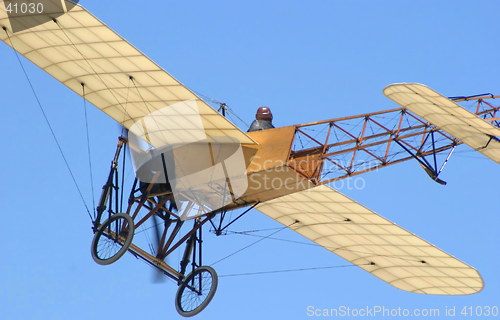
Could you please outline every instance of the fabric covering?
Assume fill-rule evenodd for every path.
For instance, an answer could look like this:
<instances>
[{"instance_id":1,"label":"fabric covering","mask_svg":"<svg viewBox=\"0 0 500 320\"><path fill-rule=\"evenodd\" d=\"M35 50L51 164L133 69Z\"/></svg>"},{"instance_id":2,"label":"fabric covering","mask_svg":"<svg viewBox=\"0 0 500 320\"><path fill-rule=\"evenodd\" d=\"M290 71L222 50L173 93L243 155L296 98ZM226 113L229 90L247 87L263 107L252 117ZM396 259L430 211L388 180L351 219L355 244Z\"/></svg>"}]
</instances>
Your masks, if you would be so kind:
<instances>
[{"instance_id":1,"label":"fabric covering","mask_svg":"<svg viewBox=\"0 0 500 320\"><path fill-rule=\"evenodd\" d=\"M443 251L359 204L337 191L327 186L322 185L315 188L284 196L258 205L256 209L312 241L397 288L416 293L446 295L457 295L472 294L481 291L484 285L482 278L476 270Z\"/></svg>"},{"instance_id":2,"label":"fabric covering","mask_svg":"<svg viewBox=\"0 0 500 320\"><path fill-rule=\"evenodd\" d=\"M456 103L424 85L412 83L404 83L390 85L384 89L384 93L387 97L441 129L464 143L474 149L500 164L500 128L496 127L473 114Z\"/></svg>"},{"instance_id":3,"label":"fabric covering","mask_svg":"<svg viewBox=\"0 0 500 320\"><path fill-rule=\"evenodd\" d=\"M153 145L152 141L159 145L188 143L212 137L234 137L243 144L256 144L253 140L137 49L82 7L66 1L66 8L73 8L68 12L59 16L55 21L50 21L23 31L13 33L7 14L4 1L0 0L0 27L6 27L8 35L0 28L0 39L10 46L11 42L19 53L78 94L83 96L83 82L87 100L121 124L129 129L136 123L140 124L144 117L148 116L147 121L142 124L144 128L135 133L143 139ZM33 19L37 19L36 15L24 16L15 18L21 24L33 25Z\"/></svg>"}]
</instances>

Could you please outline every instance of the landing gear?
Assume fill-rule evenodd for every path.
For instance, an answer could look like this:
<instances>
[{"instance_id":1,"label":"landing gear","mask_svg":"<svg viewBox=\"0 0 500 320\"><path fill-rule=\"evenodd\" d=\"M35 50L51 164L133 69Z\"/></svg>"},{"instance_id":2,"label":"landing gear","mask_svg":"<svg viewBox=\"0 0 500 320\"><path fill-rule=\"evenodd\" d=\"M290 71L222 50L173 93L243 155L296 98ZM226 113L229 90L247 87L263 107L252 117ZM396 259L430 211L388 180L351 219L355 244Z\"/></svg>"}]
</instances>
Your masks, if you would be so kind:
<instances>
[{"instance_id":1,"label":"landing gear","mask_svg":"<svg viewBox=\"0 0 500 320\"><path fill-rule=\"evenodd\" d=\"M113 215L100 226L94 236L91 247L92 256L95 262L101 265L108 265L115 262L124 255L127 251L132 241L134 233L134 224L130 216L122 213L118 213Z\"/></svg>"},{"instance_id":2,"label":"landing gear","mask_svg":"<svg viewBox=\"0 0 500 320\"><path fill-rule=\"evenodd\" d=\"M215 227L211 220L221 211L211 211L182 193L177 197L177 204L168 183L157 183L158 173L154 174L151 182L146 183L135 179L127 202L123 196L124 182L123 171L121 176L118 167L121 148L126 148L127 139L121 137L107 181L103 188L93 223L94 236L91 247L92 256L95 262L101 265L109 265L121 258L127 251L137 258L142 260L158 270L160 274L173 279L179 286L175 300L176 309L183 317L191 317L205 309L214 296L218 283L217 275L214 269L202 264L202 226L208 223ZM179 268L170 265L165 259L176 251L180 253L184 250ZM154 236L148 236L145 224L152 221ZM151 243L151 237L155 243Z\"/></svg>"},{"instance_id":3,"label":"landing gear","mask_svg":"<svg viewBox=\"0 0 500 320\"><path fill-rule=\"evenodd\" d=\"M188 275L180 285L177 292L175 300L176 309L181 316L190 317L199 313L209 304L213 297L217 288L218 282L217 274L213 268L207 266L203 266L196 269Z\"/></svg>"}]
</instances>

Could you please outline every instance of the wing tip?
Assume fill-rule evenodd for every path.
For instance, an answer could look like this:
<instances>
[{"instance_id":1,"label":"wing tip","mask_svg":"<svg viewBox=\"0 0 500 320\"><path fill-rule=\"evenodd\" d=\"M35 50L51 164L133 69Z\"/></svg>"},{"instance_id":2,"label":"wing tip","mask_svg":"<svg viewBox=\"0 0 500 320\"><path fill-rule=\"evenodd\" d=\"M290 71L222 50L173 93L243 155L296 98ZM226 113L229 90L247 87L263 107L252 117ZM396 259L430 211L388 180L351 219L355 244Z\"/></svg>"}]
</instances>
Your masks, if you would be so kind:
<instances>
[{"instance_id":1,"label":"wing tip","mask_svg":"<svg viewBox=\"0 0 500 320\"><path fill-rule=\"evenodd\" d=\"M457 296L463 296L477 294L481 292L485 288L485 283L483 278L481 274L474 268L470 266L470 269L475 271L478 277L468 277L468 279L473 279L477 280L480 284L480 286L470 286L466 285L460 286L455 286L451 285L447 286L443 286L421 287L413 289L400 285L398 285L397 281L393 282L386 282L396 288L403 291L427 295Z\"/></svg>"}]
</instances>

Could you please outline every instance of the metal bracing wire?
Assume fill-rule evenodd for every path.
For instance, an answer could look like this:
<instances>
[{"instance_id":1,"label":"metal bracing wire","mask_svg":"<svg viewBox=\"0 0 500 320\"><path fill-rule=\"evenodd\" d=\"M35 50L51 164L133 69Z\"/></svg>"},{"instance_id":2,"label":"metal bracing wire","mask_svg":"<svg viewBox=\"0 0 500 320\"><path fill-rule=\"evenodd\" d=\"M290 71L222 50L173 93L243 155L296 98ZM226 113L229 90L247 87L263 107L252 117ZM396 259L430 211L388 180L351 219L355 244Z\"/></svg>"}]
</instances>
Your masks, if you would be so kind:
<instances>
[{"instance_id":1,"label":"metal bracing wire","mask_svg":"<svg viewBox=\"0 0 500 320\"><path fill-rule=\"evenodd\" d=\"M63 159L72 179L80 197L91 220L93 219L88 206L84 198L81 190L78 184L71 168L64 153L57 137L48 118L42 105L35 90L33 85L26 71L17 51L5 27L1 28L3 29L7 35L12 48L27 80L31 89L33 93L47 125Z\"/></svg>"}]
</instances>

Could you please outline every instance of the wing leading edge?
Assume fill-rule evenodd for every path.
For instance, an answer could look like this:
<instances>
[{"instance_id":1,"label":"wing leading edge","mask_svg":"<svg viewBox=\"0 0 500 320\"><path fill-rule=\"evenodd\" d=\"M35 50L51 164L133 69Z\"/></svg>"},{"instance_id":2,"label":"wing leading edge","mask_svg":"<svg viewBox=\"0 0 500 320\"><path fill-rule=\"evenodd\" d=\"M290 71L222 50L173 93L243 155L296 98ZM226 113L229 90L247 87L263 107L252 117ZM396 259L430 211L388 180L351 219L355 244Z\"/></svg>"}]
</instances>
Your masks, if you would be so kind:
<instances>
[{"instance_id":1,"label":"wing leading edge","mask_svg":"<svg viewBox=\"0 0 500 320\"><path fill-rule=\"evenodd\" d=\"M256 209L312 241L397 288L414 293L445 295L462 295L478 293L484 286L483 279L477 270L450 255L361 205L328 186L322 185L311 189L284 196L258 205Z\"/></svg>"},{"instance_id":2,"label":"wing leading edge","mask_svg":"<svg viewBox=\"0 0 500 320\"><path fill-rule=\"evenodd\" d=\"M81 96L128 129L149 116L148 121L154 116L154 125L148 125L147 132L140 137L147 141L169 139L168 144L180 144L198 141L200 122L207 137L233 137L243 144L255 145L257 143L244 133L150 59L81 6L72 4L73 8L56 19L57 23L50 21L38 26L13 34L4 1L0 0L0 38L9 46L13 45L19 53L59 81ZM24 16L11 19L37 19ZM8 34L3 31L1 27L6 27Z\"/></svg>"}]
</instances>

